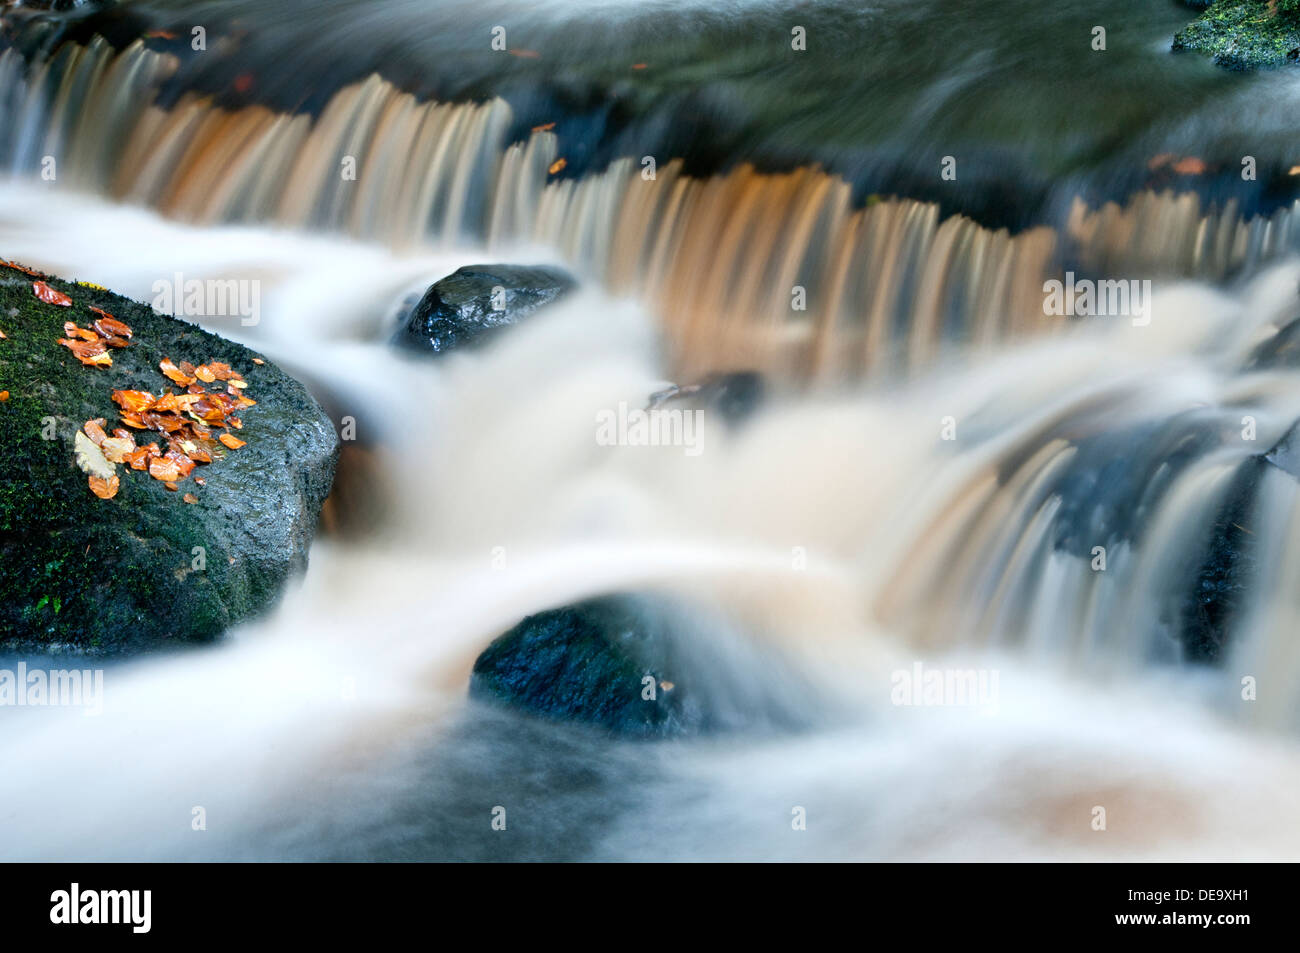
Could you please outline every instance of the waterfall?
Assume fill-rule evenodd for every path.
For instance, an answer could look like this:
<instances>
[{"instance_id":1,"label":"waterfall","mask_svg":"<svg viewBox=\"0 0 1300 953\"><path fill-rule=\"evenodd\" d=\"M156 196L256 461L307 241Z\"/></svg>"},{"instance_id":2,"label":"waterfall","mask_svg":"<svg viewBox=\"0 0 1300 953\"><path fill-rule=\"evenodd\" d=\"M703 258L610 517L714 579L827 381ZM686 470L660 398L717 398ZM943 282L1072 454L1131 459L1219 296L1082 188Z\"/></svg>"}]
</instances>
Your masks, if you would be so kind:
<instances>
[{"instance_id":1,"label":"waterfall","mask_svg":"<svg viewBox=\"0 0 1300 953\"><path fill-rule=\"evenodd\" d=\"M501 99L460 105L419 101L376 76L342 90L316 116L276 114L260 106L226 111L207 97L187 93L168 109L151 103L150 91L176 67L171 58L136 43L118 52L99 40L84 47L69 44L20 83L25 67L15 50L0 54L0 76L10 78L0 161L17 174L38 174L43 156L52 156L71 185L160 210L170 217L197 224L260 223L338 231L396 248L477 238L493 248L524 242L548 247L613 290L647 299L660 315L674 366L685 376L734 368L765 369L796 380L836 381L895 367L923 367L947 350L981 350L1061 323L1043 315L1041 282L1052 272L1057 238L1045 227L1013 235L957 216L941 220L936 204L889 198L855 209L846 182L817 169L762 175L746 165L706 180L686 175L673 159L647 176L645 167L627 158L580 180L556 178L550 171L559 158L554 133L538 129L525 142L505 143L510 109Z\"/></svg>"},{"instance_id":2,"label":"waterfall","mask_svg":"<svg viewBox=\"0 0 1300 953\"><path fill-rule=\"evenodd\" d=\"M808 857L1231 856L1248 837L1258 853L1295 851L1294 740L1300 724L1300 468L1285 443L1300 414L1297 366L1300 202L1254 216L1184 191L1138 190L1121 203L1065 202L1033 228L999 229L930 201L866 193L826 166L735 161L706 174L677 157L624 155L574 175L550 122L526 131L505 97L430 100L376 74L341 86L302 112L230 103L178 80L180 59L137 42L117 48L98 38L36 59L0 50L0 255L145 299L156 275L257 275L268 320L248 329L201 318L215 331L245 340L360 422L373 468L351 478L377 514L360 540L328 536L312 550L310 572L277 609L201 652L125 662L111 670L105 716L87 729L80 713L34 713L0 740L5 760L23 765L0 788L0 817L23 815L25 830L0 839L0 857L423 857L499 850L477 823L511 773L545 785L579 818L599 817L618 785L643 784L644 798L572 854L626 859L666 844L680 856L790 856L786 811L809 791L821 799ZM724 738L635 749L584 739L464 702L470 663L492 639L530 613L610 592L653 592L701 608L699 639L748 639L780 662L739 664L737 677L774 690L804 677L826 696L800 738ZM568 264L584 287L486 348L425 365L390 349L393 302L466 263L501 258ZM591 421L612 406L642 407L653 390L725 369L761 369L773 392L743 427L708 430L698 460L669 447L601 447ZM890 674L918 663L1000 671L1003 694L996 714L901 708L889 699ZM1147 323L1046 313L1045 282L1066 276L1157 280ZM1100 790L1117 808L1114 832L1093 838L1086 814ZM201 800L223 822L197 847L185 814ZM472 804L473 824L438 810ZM565 789L566 773L595 780ZM1243 679L1261 689L1244 705Z\"/></svg>"}]
</instances>

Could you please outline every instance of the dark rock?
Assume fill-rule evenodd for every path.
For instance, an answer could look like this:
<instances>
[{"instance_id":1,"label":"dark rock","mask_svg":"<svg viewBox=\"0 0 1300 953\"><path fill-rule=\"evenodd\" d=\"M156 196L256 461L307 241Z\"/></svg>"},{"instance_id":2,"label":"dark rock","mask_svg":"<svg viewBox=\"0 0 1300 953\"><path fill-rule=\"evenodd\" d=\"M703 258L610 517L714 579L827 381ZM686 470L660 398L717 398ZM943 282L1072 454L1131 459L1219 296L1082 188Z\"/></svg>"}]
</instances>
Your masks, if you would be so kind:
<instances>
[{"instance_id":1,"label":"dark rock","mask_svg":"<svg viewBox=\"0 0 1300 953\"><path fill-rule=\"evenodd\" d=\"M1205 554L1196 571L1183 605L1181 625L1185 657L1194 662L1212 663L1221 660L1224 651L1258 580L1259 563L1258 500L1266 475L1275 469L1300 482L1300 423L1290 429L1267 453L1249 457L1241 463L1225 493L1211 527Z\"/></svg>"},{"instance_id":2,"label":"dark rock","mask_svg":"<svg viewBox=\"0 0 1300 953\"><path fill-rule=\"evenodd\" d=\"M671 403L680 403L690 408L716 412L728 426L737 426L758 410L766 396L766 385L761 374L754 371L739 371L712 375L695 384L674 386L650 395L647 410Z\"/></svg>"},{"instance_id":3,"label":"dark rock","mask_svg":"<svg viewBox=\"0 0 1300 953\"><path fill-rule=\"evenodd\" d=\"M556 268L506 265L475 265L463 267L429 287L395 337L394 343L416 352L437 354L454 349L485 344L506 328L574 289L577 283L570 275ZM494 300L494 289L502 290Z\"/></svg>"},{"instance_id":4,"label":"dark rock","mask_svg":"<svg viewBox=\"0 0 1300 953\"><path fill-rule=\"evenodd\" d=\"M475 662L470 685L471 697L504 703L548 718L589 724L632 738L660 738L742 728L794 729L803 725L817 702L799 677L752 646L731 640L722 621L652 597L619 595L599 598L530 616L490 644Z\"/></svg>"},{"instance_id":5,"label":"dark rock","mask_svg":"<svg viewBox=\"0 0 1300 953\"><path fill-rule=\"evenodd\" d=\"M35 298L30 277L0 266L0 388L9 392L0 414L0 647L23 650L61 649L128 653L167 644L212 640L232 625L265 610L274 602L291 573L303 569L321 505L330 488L339 444L332 423L304 387L269 362L257 366L249 349L109 292L49 278L46 283L73 299L72 308L46 304ZM194 362L224 361L243 374L256 405L242 412L244 446L197 470L173 493L146 473L118 464L119 492L107 501L93 496L74 458L74 438L88 419L105 418L109 432L121 423L110 393L117 388L160 392L171 385L157 366L164 357ZM112 368L84 367L58 342L67 319L86 327L95 319L88 306L103 308L135 331L129 347L111 351ZM137 444L156 441L152 431L135 431ZM195 505L182 501L187 491L199 499ZM201 546L203 569L195 568Z\"/></svg>"}]
</instances>

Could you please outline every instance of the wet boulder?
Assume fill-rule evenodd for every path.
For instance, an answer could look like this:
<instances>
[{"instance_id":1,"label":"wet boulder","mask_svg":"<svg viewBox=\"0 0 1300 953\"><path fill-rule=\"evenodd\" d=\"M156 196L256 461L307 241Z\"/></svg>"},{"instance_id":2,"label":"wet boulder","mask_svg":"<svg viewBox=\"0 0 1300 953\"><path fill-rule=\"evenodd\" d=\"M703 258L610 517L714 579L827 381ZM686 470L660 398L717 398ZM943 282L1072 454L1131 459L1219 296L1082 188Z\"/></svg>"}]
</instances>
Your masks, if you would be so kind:
<instances>
[{"instance_id":1,"label":"wet boulder","mask_svg":"<svg viewBox=\"0 0 1300 953\"><path fill-rule=\"evenodd\" d=\"M473 265L464 267L431 285L406 318L393 340L394 344L417 353L435 355L456 349L484 345L507 328L573 290L577 282L567 273L554 267L503 265Z\"/></svg>"},{"instance_id":2,"label":"wet boulder","mask_svg":"<svg viewBox=\"0 0 1300 953\"><path fill-rule=\"evenodd\" d=\"M761 374L755 371L738 371L709 375L699 382L685 385L675 385L650 395L647 409L664 408L698 409L717 414L728 426L735 427L747 420L759 409L766 397L766 384Z\"/></svg>"},{"instance_id":3,"label":"wet boulder","mask_svg":"<svg viewBox=\"0 0 1300 953\"><path fill-rule=\"evenodd\" d=\"M34 294L35 277L0 265L0 589L0 649L129 653L172 644L207 641L273 605L290 575L303 569L321 506L331 486L339 444L332 422L301 384L245 347L100 288L45 278L48 302ZM135 447L168 450L167 437L157 428L191 420L188 412L155 415L150 425L135 429L124 420L113 391L185 394L188 388L163 375L163 359L191 364L234 369L244 388L221 378L187 386L256 401L238 408L239 428L212 426L207 450L192 451L212 459L184 474L135 469L87 435L86 423L102 419L105 434L121 429ZM132 332L126 347L108 347L111 366L86 366L60 341L68 321L89 332L102 312L127 325ZM231 443L213 441L224 433Z\"/></svg>"},{"instance_id":4,"label":"wet boulder","mask_svg":"<svg viewBox=\"0 0 1300 953\"><path fill-rule=\"evenodd\" d=\"M819 704L814 692L790 666L732 631L724 621L702 609L676 604L658 596L617 594L530 615L487 647L474 663L470 686L470 697L527 711L548 719L591 725L626 738L651 739L747 728L788 731L805 725Z\"/></svg>"}]
</instances>

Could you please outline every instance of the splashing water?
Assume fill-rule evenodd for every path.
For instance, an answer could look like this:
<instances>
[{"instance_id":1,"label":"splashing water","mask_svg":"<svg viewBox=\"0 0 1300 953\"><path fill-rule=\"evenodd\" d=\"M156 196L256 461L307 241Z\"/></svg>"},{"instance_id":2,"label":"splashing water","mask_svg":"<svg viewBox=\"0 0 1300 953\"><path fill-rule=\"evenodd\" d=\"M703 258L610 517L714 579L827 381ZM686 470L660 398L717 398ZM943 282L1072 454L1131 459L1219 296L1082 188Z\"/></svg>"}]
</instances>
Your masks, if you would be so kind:
<instances>
[{"instance_id":1,"label":"splashing water","mask_svg":"<svg viewBox=\"0 0 1300 953\"><path fill-rule=\"evenodd\" d=\"M19 712L0 740L7 762L29 766L2 783L5 858L286 857L880 858L1219 857L1293 855L1297 658L1290 646L1296 481L1280 469L1265 474L1251 527L1272 555L1219 668L1176 667L1185 651L1166 611L1190 585L1187 561L1236 468L1271 445L1300 413L1300 391L1287 374L1251 365L1260 344L1290 320L1300 265L1285 263L1229 296L1193 284L1161 292L1148 327L1102 322L884 388L780 395L742 432L707 431L698 457L671 447L598 447L595 414L624 400L638 406L664 377L654 323L639 306L591 289L480 353L409 364L386 346L395 301L479 251L408 251L253 226L195 228L127 207L17 181L0 191L0 240L36 266L95 280L147 300L156 275L263 274L263 322L252 328L212 318L211 329L247 340L312 383L326 402L352 408L382 454L386 528L365 540L318 542L306 577L273 613L215 648L110 666L101 717L51 709ZM768 686L809 678L825 701L806 712L813 729L796 737L741 735L648 747L624 744L466 703L468 666L489 640L528 613L606 591L662 591L700 607L698 639L738 643L737 677ZM997 703L989 710L891 704L891 677L916 664L998 672ZM1117 433L1141 519L1073 512L1098 436ZM515 841L492 841L487 812L503 801L519 806ZM1237 680L1252 672L1269 688L1242 717ZM1076 536L1109 547L1111 564L1098 574ZM1244 413L1259 419L1256 445L1233 438ZM1087 826L1094 804L1110 811L1106 837ZM790 832L791 806L807 810L808 838ZM956 441L941 440L940 416L960 420ZM204 806L210 829L190 830L191 807ZM806 569L791 570L794 549L807 553Z\"/></svg>"}]
</instances>

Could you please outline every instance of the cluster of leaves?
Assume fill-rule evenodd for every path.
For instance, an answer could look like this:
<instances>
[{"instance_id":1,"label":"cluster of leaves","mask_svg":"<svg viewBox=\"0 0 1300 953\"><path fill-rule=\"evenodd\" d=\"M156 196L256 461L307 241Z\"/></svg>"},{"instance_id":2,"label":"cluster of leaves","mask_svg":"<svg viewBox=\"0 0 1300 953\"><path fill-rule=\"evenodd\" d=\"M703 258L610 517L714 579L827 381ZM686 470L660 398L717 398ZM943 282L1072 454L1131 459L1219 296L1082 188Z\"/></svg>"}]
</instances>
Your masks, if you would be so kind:
<instances>
[{"instance_id":1,"label":"cluster of leaves","mask_svg":"<svg viewBox=\"0 0 1300 953\"><path fill-rule=\"evenodd\" d=\"M72 321L65 322L64 327L65 338L59 339L59 343L69 349L84 366L112 367L112 360L107 348L124 348L128 346L132 333L127 325L101 309L90 307L91 311L99 316L89 328L82 328ZM44 287L46 291L67 301L67 305L71 306L71 299L37 281L33 287ZM43 300L50 301L49 297L43 296L38 289L37 294ZM62 300L49 302L63 304Z\"/></svg>"},{"instance_id":2,"label":"cluster of leaves","mask_svg":"<svg viewBox=\"0 0 1300 953\"><path fill-rule=\"evenodd\" d=\"M257 403L243 394L247 386L241 374L220 361L196 366L166 358L158 365L165 376L186 388L181 394L165 388L158 396L144 390L113 390L112 399L119 407L119 418L128 429L116 428L111 437L104 431L104 419L88 421L83 429L87 437L100 449L109 463L124 464L135 470L146 471L174 492L199 464L208 464L247 444L231 432L244 426L236 412ZM136 444L131 430L158 432L166 443L165 451L159 443ZM207 390L206 383L225 383L226 389ZM185 502L198 502L191 494L185 494ZM196 476L196 483L201 486L206 481Z\"/></svg>"},{"instance_id":3,"label":"cluster of leaves","mask_svg":"<svg viewBox=\"0 0 1300 953\"><path fill-rule=\"evenodd\" d=\"M147 473L173 491L201 464L210 464L247 444L231 432L244 427L238 412L257 403L243 393L248 386L242 375L224 362L213 361L199 365L164 358L158 366L163 375L184 391L164 387L157 396L150 391L114 390L111 395L123 425L108 433L104 417L86 421L76 441L77 462L88 475L90 489L100 499L111 499L121 487L116 464ZM87 329L72 321L64 322L65 337L58 340L85 366L112 367L109 349L129 347L133 329L102 309L88 307L97 316ZM72 308L73 299L40 280L33 282L33 293L45 303ZM133 431L155 431L163 441L137 444ZM45 276L9 262L1 263L36 278ZM183 495L186 503L198 502L191 493ZM196 485L205 485L203 477L195 477Z\"/></svg>"}]
</instances>

